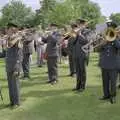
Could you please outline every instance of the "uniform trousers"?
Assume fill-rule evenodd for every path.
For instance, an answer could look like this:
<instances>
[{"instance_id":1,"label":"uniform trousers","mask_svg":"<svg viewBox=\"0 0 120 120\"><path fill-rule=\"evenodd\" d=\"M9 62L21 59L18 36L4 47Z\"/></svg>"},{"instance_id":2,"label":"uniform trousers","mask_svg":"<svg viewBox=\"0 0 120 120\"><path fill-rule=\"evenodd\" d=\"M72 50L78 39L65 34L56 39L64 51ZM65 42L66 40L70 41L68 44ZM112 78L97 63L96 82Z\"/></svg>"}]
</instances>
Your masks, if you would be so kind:
<instances>
[{"instance_id":1,"label":"uniform trousers","mask_svg":"<svg viewBox=\"0 0 120 120\"><path fill-rule=\"evenodd\" d=\"M107 97L113 96L112 97L116 96L116 87L117 75L117 71L115 70L102 69L102 73L103 87L104 96Z\"/></svg>"},{"instance_id":2,"label":"uniform trousers","mask_svg":"<svg viewBox=\"0 0 120 120\"><path fill-rule=\"evenodd\" d=\"M58 57L54 56L56 57L48 57L47 60L48 73L49 81L57 81L58 75L58 68L57 61Z\"/></svg>"},{"instance_id":3,"label":"uniform trousers","mask_svg":"<svg viewBox=\"0 0 120 120\"><path fill-rule=\"evenodd\" d=\"M76 70L77 80L76 89L85 89L86 79L86 63L85 59L79 57L77 58L76 58L75 62L76 60Z\"/></svg>"},{"instance_id":4,"label":"uniform trousers","mask_svg":"<svg viewBox=\"0 0 120 120\"><path fill-rule=\"evenodd\" d=\"M29 75L30 63L30 55L32 54L29 53L25 53L27 54L23 54L23 60L22 65L25 78L26 77L30 76Z\"/></svg>"},{"instance_id":5,"label":"uniform trousers","mask_svg":"<svg viewBox=\"0 0 120 120\"><path fill-rule=\"evenodd\" d=\"M19 76L14 74L14 72L7 72L7 77L9 90L10 104L13 105L19 105L20 103L20 99L19 86Z\"/></svg>"},{"instance_id":6,"label":"uniform trousers","mask_svg":"<svg viewBox=\"0 0 120 120\"><path fill-rule=\"evenodd\" d=\"M70 74L74 74L75 72L75 60L73 56L74 55L69 55L69 62Z\"/></svg>"},{"instance_id":7,"label":"uniform trousers","mask_svg":"<svg viewBox=\"0 0 120 120\"><path fill-rule=\"evenodd\" d=\"M120 86L120 70L118 70L118 83Z\"/></svg>"}]
</instances>

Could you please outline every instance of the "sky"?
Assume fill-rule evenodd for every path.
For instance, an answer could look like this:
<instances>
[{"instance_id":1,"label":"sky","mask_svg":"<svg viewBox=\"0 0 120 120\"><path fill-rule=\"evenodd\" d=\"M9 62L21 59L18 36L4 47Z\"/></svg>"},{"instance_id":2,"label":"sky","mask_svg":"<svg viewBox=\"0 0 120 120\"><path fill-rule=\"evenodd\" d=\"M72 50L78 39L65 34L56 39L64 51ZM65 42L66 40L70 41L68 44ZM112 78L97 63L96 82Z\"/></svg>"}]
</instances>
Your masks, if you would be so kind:
<instances>
[{"instance_id":1,"label":"sky","mask_svg":"<svg viewBox=\"0 0 120 120\"><path fill-rule=\"evenodd\" d=\"M90 0L97 3L98 3L101 8L101 10L102 14L106 16L110 16L111 13L116 13L120 12L120 0ZM23 2L29 6L31 6L34 10L40 8L39 1L40 0L22 0ZM0 0L0 8L5 5L5 4L9 1L11 0Z\"/></svg>"},{"instance_id":2,"label":"sky","mask_svg":"<svg viewBox=\"0 0 120 120\"><path fill-rule=\"evenodd\" d=\"M120 13L120 0L90 0L97 3L98 3L101 9L102 14L106 16L110 16L112 12L113 13Z\"/></svg>"},{"instance_id":3,"label":"sky","mask_svg":"<svg viewBox=\"0 0 120 120\"><path fill-rule=\"evenodd\" d=\"M22 1L29 6L31 6L34 10L40 8L39 0L20 0ZM0 8L4 6L4 5L10 1L11 0L0 0Z\"/></svg>"}]
</instances>

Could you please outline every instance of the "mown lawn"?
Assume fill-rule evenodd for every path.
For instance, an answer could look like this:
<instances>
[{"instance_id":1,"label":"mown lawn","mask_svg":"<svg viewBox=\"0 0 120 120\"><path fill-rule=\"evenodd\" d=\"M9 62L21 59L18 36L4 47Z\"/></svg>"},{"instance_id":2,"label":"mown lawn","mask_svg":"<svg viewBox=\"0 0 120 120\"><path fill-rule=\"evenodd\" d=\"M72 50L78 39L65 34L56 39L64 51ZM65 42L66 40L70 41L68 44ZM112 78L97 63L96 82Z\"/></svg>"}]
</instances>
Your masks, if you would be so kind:
<instances>
[{"instance_id":1,"label":"mown lawn","mask_svg":"<svg viewBox=\"0 0 120 120\"><path fill-rule=\"evenodd\" d=\"M21 100L22 102L20 107L16 109L7 108L5 107L9 102L8 89L5 72L5 67L4 63L2 59L0 61L0 84L2 87L2 91L4 99L4 105L0 99L0 120L120 120L120 91L118 90L117 104L112 105L108 102L98 101L99 97L102 96L102 92L100 72L99 68L97 66L97 60L98 58L96 54L92 54L90 59L90 63L88 68L87 87L86 92L82 93L73 92L72 89L75 85L75 78L72 78L65 76L69 74L68 66L63 64L59 66L59 83L53 86L45 83L47 79L47 75L46 73L47 69L46 67L42 68L38 68L35 66L31 66L31 74L32 80L26 81L21 81Z\"/></svg>"}]
</instances>

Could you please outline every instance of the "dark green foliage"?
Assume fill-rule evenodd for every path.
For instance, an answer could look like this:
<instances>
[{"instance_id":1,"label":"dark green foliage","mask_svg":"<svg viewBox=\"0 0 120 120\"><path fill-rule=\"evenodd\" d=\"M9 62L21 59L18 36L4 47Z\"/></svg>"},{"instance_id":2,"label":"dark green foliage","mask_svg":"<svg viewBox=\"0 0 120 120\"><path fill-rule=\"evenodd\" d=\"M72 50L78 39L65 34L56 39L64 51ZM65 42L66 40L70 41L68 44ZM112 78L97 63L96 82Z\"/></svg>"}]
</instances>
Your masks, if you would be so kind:
<instances>
[{"instance_id":1,"label":"dark green foliage","mask_svg":"<svg viewBox=\"0 0 120 120\"><path fill-rule=\"evenodd\" d=\"M120 25L120 13L115 13L117 14L111 14L110 18L114 21L119 25Z\"/></svg>"},{"instance_id":2,"label":"dark green foliage","mask_svg":"<svg viewBox=\"0 0 120 120\"><path fill-rule=\"evenodd\" d=\"M68 24L72 22L73 21L74 21L79 18L84 18L88 20L89 22L90 20L90 26L93 28L94 27L96 23L98 23L101 16L100 7L96 4L92 2L87 1L89 0L82 1L84 0L65 0L67 1L57 3L51 12L50 10L48 15L49 17L48 22L54 22L60 25Z\"/></svg>"},{"instance_id":3,"label":"dark green foliage","mask_svg":"<svg viewBox=\"0 0 120 120\"><path fill-rule=\"evenodd\" d=\"M13 0L7 4L2 8L1 13L2 11L1 24L2 26L6 26L9 22L11 22L18 25L19 26L29 26L33 25L33 21L34 21L35 14L30 7L26 7L26 5L22 3L22 1L17 0Z\"/></svg>"}]
</instances>

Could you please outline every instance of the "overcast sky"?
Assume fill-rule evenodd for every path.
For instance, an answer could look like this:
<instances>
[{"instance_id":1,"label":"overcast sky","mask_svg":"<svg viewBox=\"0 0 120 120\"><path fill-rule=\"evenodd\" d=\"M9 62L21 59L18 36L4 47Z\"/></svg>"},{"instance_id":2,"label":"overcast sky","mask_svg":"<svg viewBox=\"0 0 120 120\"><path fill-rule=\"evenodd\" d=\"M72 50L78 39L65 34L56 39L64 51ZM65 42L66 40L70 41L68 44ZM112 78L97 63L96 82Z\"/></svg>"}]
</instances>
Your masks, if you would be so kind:
<instances>
[{"instance_id":1,"label":"overcast sky","mask_svg":"<svg viewBox=\"0 0 120 120\"><path fill-rule=\"evenodd\" d=\"M106 16L110 16L111 13L120 13L120 0L90 0L95 2L98 3L101 8L101 10L102 14Z\"/></svg>"},{"instance_id":2,"label":"overcast sky","mask_svg":"<svg viewBox=\"0 0 120 120\"><path fill-rule=\"evenodd\" d=\"M97 3L98 3L101 8L101 11L103 15L108 16L112 13L116 13L120 12L120 0L90 0L93 1ZM38 9L40 7L39 2L39 0L22 0L23 2L29 6L30 6L34 9ZM9 0L0 0L0 8L5 5L8 1L11 1Z\"/></svg>"},{"instance_id":3,"label":"overcast sky","mask_svg":"<svg viewBox=\"0 0 120 120\"><path fill-rule=\"evenodd\" d=\"M31 6L34 10L40 8L39 0L20 0L22 1L29 6ZM11 0L0 0L0 8L10 1Z\"/></svg>"}]
</instances>

